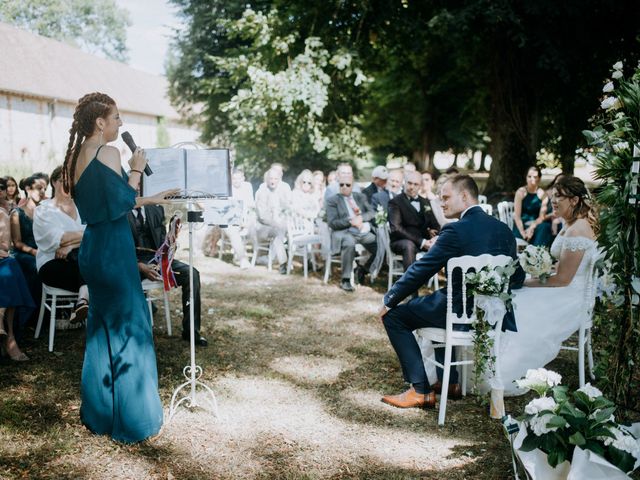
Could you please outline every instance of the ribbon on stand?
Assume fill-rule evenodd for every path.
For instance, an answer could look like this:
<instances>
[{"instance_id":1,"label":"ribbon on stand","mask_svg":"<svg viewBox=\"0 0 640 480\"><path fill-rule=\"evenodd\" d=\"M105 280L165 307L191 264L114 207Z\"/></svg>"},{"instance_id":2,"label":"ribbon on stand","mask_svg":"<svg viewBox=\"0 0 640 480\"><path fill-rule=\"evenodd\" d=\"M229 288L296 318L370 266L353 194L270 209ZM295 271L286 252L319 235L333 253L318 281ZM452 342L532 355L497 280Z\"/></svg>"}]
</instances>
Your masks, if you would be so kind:
<instances>
[{"instance_id":1,"label":"ribbon on stand","mask_svg":"<svg viewBox=\"0 0 640 480\"><path fill-rule=\"evenodd\" d=\"M488 382L491 388L490 403L490 414L491 418L500 419L505 415L504 398L504 385L501 378L500 353L500 339L502 331L502 322L507 310L504 301L498 297L479 294L475 296L476 307L484 311L484 318L487 323L493 327L494 339L493 349L495 358L494 369L494 375L490 378Z\"/></svg>"},{"instance_id":2,"label":"ribbon on stand","mask_svg":"<svg viewBox=\"0 0 640 480\"><path fill-rule=\"evenodd\" d=\"M160 266L160 270L163 281L164 291L168 291L177 287L177 282L173 271L171 265L174 258L177 245L177 238L181 228L181 221L178 215L174 214L170 221L168 230L163 243L156 252L154 257L150 263L155 263Z\"/></svg>"}]
</instances>

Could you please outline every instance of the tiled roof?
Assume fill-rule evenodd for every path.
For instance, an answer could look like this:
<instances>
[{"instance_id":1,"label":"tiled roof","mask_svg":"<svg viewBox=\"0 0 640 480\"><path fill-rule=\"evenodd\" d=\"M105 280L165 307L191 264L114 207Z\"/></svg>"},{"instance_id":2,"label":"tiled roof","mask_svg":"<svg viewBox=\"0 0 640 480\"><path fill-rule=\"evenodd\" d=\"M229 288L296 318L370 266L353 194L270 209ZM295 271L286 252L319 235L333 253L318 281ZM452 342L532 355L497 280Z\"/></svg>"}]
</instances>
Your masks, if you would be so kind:
<instances>
[{"instance_id":1,"label":"tiled roof","mask_svg":"<svg viewBox=\"0 0 640 480\"><path fill-rule=\"evenodd\" d=\"M28 96L55 99L75 104L82 95L96 91L107 93L117 102L120 110L130 112L179 119L179 115L171 105L167 96L168 83L165 78L134 69L123 63L94 56L62 42L40 36L4 23L0 23L0 92L8 92Z\"/></svg>"}]
</instances>

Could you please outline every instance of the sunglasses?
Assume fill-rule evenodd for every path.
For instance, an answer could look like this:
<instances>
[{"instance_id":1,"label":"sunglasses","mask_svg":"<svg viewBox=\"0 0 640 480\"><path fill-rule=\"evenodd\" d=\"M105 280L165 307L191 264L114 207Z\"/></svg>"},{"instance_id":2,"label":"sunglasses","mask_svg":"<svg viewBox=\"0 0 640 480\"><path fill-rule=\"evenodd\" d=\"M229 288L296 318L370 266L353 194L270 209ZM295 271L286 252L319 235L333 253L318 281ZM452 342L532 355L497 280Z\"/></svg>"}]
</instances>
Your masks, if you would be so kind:
<instances>
[{"instance_id":1,"label":"sunglasses","mask_svg":"<svg viewBox=\"0 0 640 480\"><path fill-rule=\"evenodd\" d=\"M342 187L351 187L352 184L350 183L340 183L339 186Z\"/></svg>"},{"instance_id":2,"label":"sunglasses","mask_svg":"<svg viewBox=\"0 0 640 480\"><path fill-rule=\"evenodd\" d=\"M309 181L303 181L302 184L309 185L310 185L313 183Z\"/></svg>"}]
</instances>

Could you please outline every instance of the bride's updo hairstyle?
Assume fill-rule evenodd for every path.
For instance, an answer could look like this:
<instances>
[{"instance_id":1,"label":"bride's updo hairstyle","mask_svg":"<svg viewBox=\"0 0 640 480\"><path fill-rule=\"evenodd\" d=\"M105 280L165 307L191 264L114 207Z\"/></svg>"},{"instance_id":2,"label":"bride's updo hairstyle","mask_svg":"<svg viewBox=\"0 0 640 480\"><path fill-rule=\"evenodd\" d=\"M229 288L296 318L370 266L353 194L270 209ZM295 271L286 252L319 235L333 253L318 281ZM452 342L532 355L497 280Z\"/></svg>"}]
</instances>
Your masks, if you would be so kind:
<instances>
[{"instance_id":1,"label":"bride's updo hairstyle","mask_svg":"<svg viewBox=\"0 0 640 480\"><path fill-rule=\"evenodd\" d=\"M96 119L101 118L106 118L110 112L112 108L116 105L114 100L106 94L95 92L86 95L80 98L75 110L73 117L73 122L69 131L70 136L63 166L63 173L62 177L64 190L74 196L74 184L76 164L82 143L85 139L93 134L96 126Z\"/></svg>"},{"instance_id":2,"label":"bride's updo hairstyle","mask_svg":"<svg viewBox=\"0 0 640 480\"><path fill-rule=\"evenodd\" d=\"M572 218L566 219L567 221L572 222L579 218L585 218L589 223L596 234L599 232L599 224L596 209L593 203L592 197L584 183L580 178L570 175L563 175L557 178L553 187L557 195L569 198L577 198L578 201L572 212Z\"/></svg>"}]
</instances>

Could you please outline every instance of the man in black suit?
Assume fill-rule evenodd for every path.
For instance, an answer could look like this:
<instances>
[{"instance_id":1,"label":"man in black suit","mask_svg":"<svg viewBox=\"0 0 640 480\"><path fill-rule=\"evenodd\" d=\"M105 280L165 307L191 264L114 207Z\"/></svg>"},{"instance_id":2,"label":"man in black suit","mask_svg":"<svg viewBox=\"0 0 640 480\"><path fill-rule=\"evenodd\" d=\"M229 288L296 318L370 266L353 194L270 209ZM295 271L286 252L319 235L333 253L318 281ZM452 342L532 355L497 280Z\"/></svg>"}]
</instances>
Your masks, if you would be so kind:
<instances>
[{"instance_id":1,"label":"man in black suit","mask_svg":"<svg viewBox=\"0 0 640 480\"><path fill-rule=\"evenodd\" d=\"M351 293L354 289L350 281L355 255L355 247L357 243L361 244L372 254L364 267L359 266L356 272L359 283L363 282L365 274L374 259L377 248L377 241L370 222L374 219L375 213L367 201L364 194L353 191L353 173L343 172L338 175L339 193L327 199L326 204L327 223L331 230L331 252L341 252L341 281L340 288Z\"/></svg>"},{"instance_id":2,"label":"man in black suit","mask_svg":"<svg viewBox=\"0 0 640 480\"><path fill-rule=\"evenodd\" d=\"M388 174L386 167L382 166L376 166L372 172L372 183L361 191L366 195L367 201L371 204L373 195L384 190L387 182Z\"/></svg>"},{"instance_id":3,"label":"man in black suit","mask_svg":"<svg viewBox=\"0 0 640 480\"><path fill-rule=\"evenodd\" d=\"M157 269L147 263L153 259L157 250L163 244L166 234L166 229L164 223L164 209L157 205L148 205L143 208L139 207L128 213L128 218L136 247L136 254L141 277L154 281L161 281L162 279ZM190 296L189 273L189 265L174 259L171 265L177 283L182 289L182 304L183 308L182 337L185 341L190 341L190 313L189 302ZM201 313L200 278L198 270L193 268L193 283L195 344L201 346L208 346L206 338L200 335Z\"/></svg>"},{"instance_id":4,"label":"man in black suit","mask_svg":"<svg viewBox=\"0 0 640 480\"><path fill-rule=\"evenodd\" d=\"M414 330L425 327L446 328L447 288L440 289L428 296L420 296L400 305L401 301L416 291L453 258L465 255L508 255L515 259L517 255L515 237L507 225L486 214L478 205L478 189L474 180L468 175L456 175L443 185L441 193L444 214L448 218L461 219L443 226L437 239L426 255L412 265L385 295L382 308L379 313L391 342L400 361L405 381L411 384L411 388L401 394L385 396L382 401L400 408L419 407L435 407L442 371L437 368L439 383L430 386L424 367L420 349L413 334ZM461 395L456 369L452 368L450 377L449 396L455 398ZM524 271L518 266L511 280L511 288L521 287L525 277ZM516 331L515 319L512 312L508 312L503 321L503 328ZM453 299L453 306L462 306L461 291ZM443 349L437 349L436 358L443 362Z\"/></svg>"},{"instance_id":5,"label":"man in black suit","mask_svg":"<svg viewBox=\"0 0 640 480\"><path fill-rule=\"evenodd\" d=\"M421 173L408 171L405 176L405 183L404 192L396 196L389 202L388 217L390 228L391 251L403 255L403 266L406 271L415 260L417 252L421 250L426 251L431 245L431 240L438 232L439 226L432 209L430 202L418 195L422 181Z\"/></svg>"}]
</instances>

